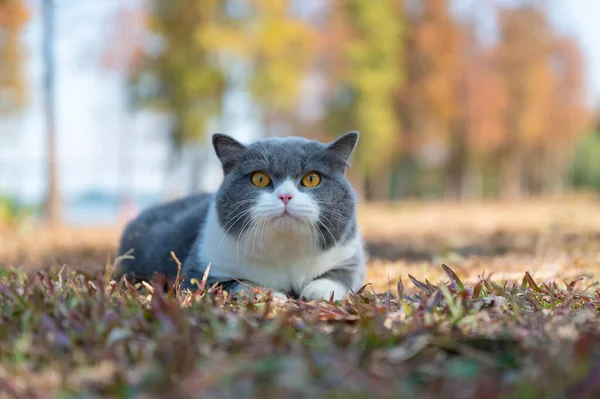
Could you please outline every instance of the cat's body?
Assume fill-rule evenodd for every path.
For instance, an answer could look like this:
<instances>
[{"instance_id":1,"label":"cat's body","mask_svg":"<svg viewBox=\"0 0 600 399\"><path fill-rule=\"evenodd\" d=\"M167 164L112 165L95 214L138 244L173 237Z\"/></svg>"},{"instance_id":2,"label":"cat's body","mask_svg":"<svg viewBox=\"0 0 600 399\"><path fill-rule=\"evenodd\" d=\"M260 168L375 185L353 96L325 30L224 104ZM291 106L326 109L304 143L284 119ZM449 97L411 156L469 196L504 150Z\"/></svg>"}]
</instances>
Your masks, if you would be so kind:
<instances>
[{"instance_id":1,"label":"cat's body","mask_svg":"<svg viewBox=\"0 0 600 399\"><path fill-rule=\"evenodd\" d=\"M362 283L365 272L365 258L362 241L356 225L354 192L343 174L358 137L357 133L349 133L329 145L298 138L267 139L245 146L226 136L214 135L213 144L222 163L225 177L217 194L200 194L149 209L128 225L121 241L121 255L133 249L135 259L123 260L122 271L134 277L149 278L155 271L173 279L177 273L177 266L171 255L172 250L184 264L182 272L186 275L186 287L193 288L189 282L193 278L200 280L210 262L209 283L219 282L229 291L236 292L249 287L260 286L295 297L304 297L308 299L329 298L333 291L335 298L342 298L348 289L357 290Z\"/></svg>"}]
</instances>

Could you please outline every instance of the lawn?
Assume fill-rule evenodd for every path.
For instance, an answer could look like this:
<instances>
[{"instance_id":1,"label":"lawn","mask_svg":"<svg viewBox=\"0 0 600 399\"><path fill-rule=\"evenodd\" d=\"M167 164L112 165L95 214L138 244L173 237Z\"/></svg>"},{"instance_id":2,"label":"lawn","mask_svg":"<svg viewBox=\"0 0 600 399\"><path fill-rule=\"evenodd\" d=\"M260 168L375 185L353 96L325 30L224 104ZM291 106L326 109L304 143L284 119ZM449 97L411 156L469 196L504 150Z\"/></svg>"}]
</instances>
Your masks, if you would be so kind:
<instances>
[{"instance_id":1,"label":"lawn","mask_svg":"<svg viewBox=\"0 0 600 399\"><path fill-rule=\"evenodd\" d=\"M176 283L166 294L158 288L162 281L135 286L110 278L117 260L112 253L119 228L110 229L49 232L37 230L3 234L0 251L5 266L0 270L0 397L200 397L204 398L265 397L516 398L600 398L600 292L597 285L600 275L600 206L590 199L564 201L531 201L520 204L404 204L400 207L376 206L361 208L361 225L372 256L367 283L360 291L341 302L280 301L261 291L235 302L218 288L205 286L192 293L180 292Z\"/></svg>"}]
</instances>

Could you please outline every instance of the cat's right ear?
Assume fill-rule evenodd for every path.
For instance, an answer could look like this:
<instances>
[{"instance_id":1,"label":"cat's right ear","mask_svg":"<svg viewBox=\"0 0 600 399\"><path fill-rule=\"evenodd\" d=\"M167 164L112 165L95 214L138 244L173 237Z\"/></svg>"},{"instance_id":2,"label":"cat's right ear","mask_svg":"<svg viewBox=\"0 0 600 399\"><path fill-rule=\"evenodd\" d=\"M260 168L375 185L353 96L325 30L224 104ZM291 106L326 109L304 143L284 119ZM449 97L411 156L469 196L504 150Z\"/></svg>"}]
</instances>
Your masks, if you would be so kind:
<instances>
[{"instance_id":1,"label":"cat's right ear","mask_svg":"<svg viewBox=\"0 0 600 399\"><path fill-rule=\"evenodd\" d=\"M347 167L349 167L349 160L353 153L359 138L359 133L356 131L351 131L341 136L337 139L328 145L327 149L338 159Z\"/></svg>"},{"instance_id":2,"label":"cat's right ear","mask_svg":"<svg viewBox=\"0 0 600 399\"><path fill-rule=\"evenodd\" d=\"M216 154L220 161L225 174L229 172L235 165L241 155L246 151L246 147L244 145L228 135L217 133L212 136L212 141Z\"/></svg>"}]
</instances>

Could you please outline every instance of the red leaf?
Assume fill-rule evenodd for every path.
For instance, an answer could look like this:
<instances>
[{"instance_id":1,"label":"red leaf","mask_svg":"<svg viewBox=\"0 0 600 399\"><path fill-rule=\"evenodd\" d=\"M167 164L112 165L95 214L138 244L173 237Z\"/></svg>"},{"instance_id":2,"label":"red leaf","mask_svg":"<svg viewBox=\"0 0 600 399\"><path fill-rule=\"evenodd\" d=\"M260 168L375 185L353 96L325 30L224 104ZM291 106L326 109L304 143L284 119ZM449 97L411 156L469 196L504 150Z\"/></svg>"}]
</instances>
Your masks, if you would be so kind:
<instances>
[{"instance_id":1,"label":"red leaf","mask_svg":"<svg viewBox=\"0 0 600 399\"><path fill-rule=\"evenodd\" d=\"M409 278L416 287L428 293L431 293L430 289L428 285L418 280L411 275L409 273Z\"/></svg>"},{"instance_id":2,"label":"red leaf","mask_svg":"<svg viewBox=\"0 0 600 399\"><path fill-rule=\"evenodd\" d=\"M524 279L533 290L537 292L542 292L535 281L529 273L530 272L525 272L525 274Z\"/></svg>"}]
</instances>

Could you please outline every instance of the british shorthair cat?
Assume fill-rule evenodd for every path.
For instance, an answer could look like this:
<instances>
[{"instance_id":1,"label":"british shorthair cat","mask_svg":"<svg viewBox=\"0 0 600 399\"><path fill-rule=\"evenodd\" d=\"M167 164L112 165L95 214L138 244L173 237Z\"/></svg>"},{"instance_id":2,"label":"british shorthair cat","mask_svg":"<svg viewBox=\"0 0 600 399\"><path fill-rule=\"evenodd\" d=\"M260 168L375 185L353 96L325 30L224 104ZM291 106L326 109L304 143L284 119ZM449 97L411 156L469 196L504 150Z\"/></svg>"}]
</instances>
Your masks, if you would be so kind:
<instances>
[{"instance_id":1,"label":"british shorthair cat","mask_svg":"<svg viewBox=\"0 0 600 399\"><path fill-rule=\"evenodd\" d=\"M365 253L356 220L356 196L344 173L359 137L358 132L350 132L327 144L298 137L268 138L245 145L226 135L214 134L212 142L223 169L224 178L216 194L199 194L151 208L143 212L127 226L120 242L120 255L132 250L133 259L123 259L120 271L137 278L148 279L155 273L161 273L171 280L177 275L177 266L171 255L172 250L183 263L182 273L186 275L182 288L194 289L191 279L201 280L210 262L208 284L220 283L229 292L235 294L250 287L260 286L295 298L318 299L343 298L349 290L357 291L365 276Z\"/></svg>"}]
</instances>

